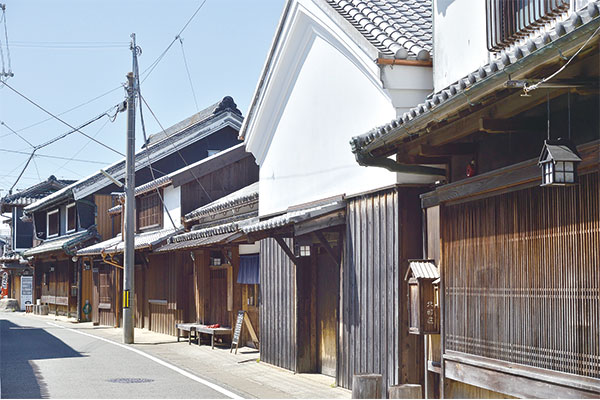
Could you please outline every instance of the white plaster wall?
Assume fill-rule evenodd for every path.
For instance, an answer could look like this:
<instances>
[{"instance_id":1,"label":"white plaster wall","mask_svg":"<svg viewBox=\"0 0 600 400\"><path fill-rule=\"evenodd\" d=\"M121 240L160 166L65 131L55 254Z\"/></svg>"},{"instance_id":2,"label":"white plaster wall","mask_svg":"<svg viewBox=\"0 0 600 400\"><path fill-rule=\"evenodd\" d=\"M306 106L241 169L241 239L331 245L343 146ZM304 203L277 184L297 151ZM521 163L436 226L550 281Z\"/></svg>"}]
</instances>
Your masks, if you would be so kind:
<instances>
[{"instance_id":1,"label":"white plaster wall","mask_svg":"<svg viewBox=\"0 0 600 400\"><path fill-rule=\"evenodd\" d=\"M433 72L431 67L398 65L386 65L381 68L381 77L385 90L389 95L396 110L396 115L400 116L417 105L424 102L426 98L433 90Z\"/></svg>"},{"instance_id":2,"label":"white plaster wall","mask_svg":"<svg viewBox=\"0 0 600 400\"><path fill-rule=\"evenodd\" d=\"M434 49L433 54L434 90L438 91L461 78L476 70L481 66L487 64L489 60L489 53L486 46L486 13L484 0L433 0L433 37Z\"/></svg>"},{"instance_id":3,"label":"white plaster wall","mask_svg":"<svg viewBox=\"0 0 600 400\"><path fill-rule=\"evenodd\" d=\"M260 201L259 211L261 215L282 211L291 206L344 193L351 194L392 184L397 180L395 174L383 169L362 167L357 164L349 145L350 139L394 118L396 112L387 96L378 88L352 63L325 40L316 37L305 60L283 111L260 171Z\"/></svg>"},{"instance_id":4,"label":"white plaster wall","mask_svg":"<svg viewBox=\"0 0 600 400\"><path fill-rule=\"evenodd\" d=\"M166 207L172 219L175 224L175 228L178 228L182 226L181 221L181 196L180 187L175 188L171 186L167 186L163 192L163 200ZM163 224L164 228L168 229L173 227L170 220L166 210L165 209L163 217Z\"/></svg>"}]
</instances>

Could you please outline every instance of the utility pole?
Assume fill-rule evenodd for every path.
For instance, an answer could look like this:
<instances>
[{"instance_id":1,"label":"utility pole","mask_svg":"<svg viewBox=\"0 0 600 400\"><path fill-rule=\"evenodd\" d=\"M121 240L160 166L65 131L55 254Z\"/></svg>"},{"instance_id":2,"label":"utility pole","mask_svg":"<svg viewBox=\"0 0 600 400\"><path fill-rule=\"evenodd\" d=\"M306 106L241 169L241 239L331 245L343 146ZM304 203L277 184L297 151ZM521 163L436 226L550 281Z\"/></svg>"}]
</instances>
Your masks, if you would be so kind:
<instances>
[{"instance_id":1,"label":"utility pole","mask_svg":"<svg viewBox=\"0 0 600 400\"><path fill-rule=\"evenodd\" d=\"M126 172L125 191L124 262L123 287L123 340L125 344L130 344L134 342L134 295L135 291L134 284L135 253L134 242L135 229L134 225L135 211L135 113L136 80L134 76L134 72L127 73L128 84L127 89L128 98L127 103L128 109L127 128L126 151ZM135 40L135 34L132 34L133 70L136 71L136 62L137 50Z\"/></svg>"}]
</instances>

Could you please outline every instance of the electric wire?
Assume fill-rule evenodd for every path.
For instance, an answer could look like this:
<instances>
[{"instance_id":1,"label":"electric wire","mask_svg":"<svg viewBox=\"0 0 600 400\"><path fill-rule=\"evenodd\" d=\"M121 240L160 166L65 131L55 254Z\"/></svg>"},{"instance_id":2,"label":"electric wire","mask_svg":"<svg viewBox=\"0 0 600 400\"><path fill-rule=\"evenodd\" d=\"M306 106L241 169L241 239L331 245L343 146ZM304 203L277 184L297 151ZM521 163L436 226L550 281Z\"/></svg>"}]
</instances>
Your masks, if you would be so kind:
<instances>
[{"instance_id":1,"label":"electric wire","mask_svg":"<svg viewBox=\"0 0 600 400\"><path fill-rule=\"evenodd\" d=\"M141 89L139 77L139 67L137 57L138 52L138 48L135 41L135 37L133 34L132 49L133 55L133 59L134 79L135 77L134 86L134 99L135 97L135 92L141 99ZM165 210L174 229L177 229L170 212L164 201L163 197L160 192L159 188L157 186L156 191L157 195L159 198L163 208ZM139 102L140 118L144 142L147 143L147 137L146 133L145 124L141 102ZM156 179L150 157L150 148L146 147L145 151L147 158L148 165L153 181L157 180Z\"/></svg>"},{"instance_id":2,"label":"electric wire","mask_svg":"<svg viewBox=\"0 0 600 400\"><path fill-rule=\"evenodd\" d=\"M89 160L85 159L81 159L65 157L42 154L38 154L36 151L36 157L43 158L48 158L60 160L67 160L75 162L89 163L101 165L105 165L108 163L101 161ZM30 152L28 152L6 149L0 148L0 152L13 153L26 155L30 155Z\"/></svg>"},{"instance_id":3,"label":"electric wire","mask_svg":"<svg viewBox=\"0 0 600 400\"><path fill-rule=\"evenodd\" d=\"M548 81L552 79L565 69L571 62L587 45L596 34L600 31L600 27L598 27L590 36L586 41L567 61L562 67L549 76L536 83L529 86L525 84L523 88L524 94L526 95L530 92L539 88L539 86Z\"/></svg>"},{"instance_id":4,"label":"electric wire","mask_svg":"<svg viewBox=\"0 0 600 400\"><path fill-rule=\"evenodd\" d=\"M69 132L68 134L75 132L77 132L90 139L102 146L124 157L124 154L105 144L93 138L87 134L81 131L80 129L73 126L49 111L44 108L26 96L15 89L4 81L4 85L12 91L32 104L55 119L59 121L73 130L73 132ZM104 113L92 121L90 123L102 117L108 113Z\"/></svg>"},{"instance_id":5,"label":"electric wire","mask_svg":"<svg viewBox=\"0 0 600 400\"><path fill-rule=\"evenodd\" d=\"M27 168L31 160L34 156L37 150L38 150L66 137L71 134L77 131L83 133L80 129L96 121L105 116L108 116L110 120L113 118L109 113L111 109L116 108L115 117L118 112L123 109L120 104L115 106L96 117L88 121L77 128L74 128L70 131L62 134L41 144L34 147L29 158L20 174L13 185L9 190L10 193L20 179L23 174ZM96 142L98 142L96 139L86 134L83 134L87 137ZM62 168L67 170L76 174L77 173L67 168L64 164ZM10 88L7 84L6 86Z\"/></svg>"},{"instance_id":6,"label":"electric wire","mask_svg":"<svg viewBox=\"0 0 600 400\"><path fill-rule=\"evenodd\" d=\"M192 21L205 4L207 0L204 0L199 6L179 32L162 53L156 58L154 62L149 65L142 73L142 75L145 75L141 82L143 82L146 80L160 62L164 57L173 45Z\"/></svg>"},{"instance_id":7,"label":"electric wire","mask_svg":"<svg viewBox=\"0 0 600 400\"><path fill-rule=\"evenodd\" d=\"M35 145L34 145L29 141L22 136L16 131L14 130L3 121L0 121L0 125L4 126L13 134L17 136L24 141L30 146L35 149Z\"/></svg>"},{"instance_id":8,"label":"electric wire","mask_svg":"<svg viewBox=\"0 0 600 400\"><path fill-rule=\"evenodd\" d=\"M32 161L33 161L34 166L39 180L41 181L42 179L40 175L39 170L37 163L35 159L35 156Z\"/></svg>"},{"instance_id":9,"label":"electric wire","mask_svg":"<svg viewBox=\"0 0 600 400\"><path fill-rule=\"evenodd\" d=\"M198 112L200 111L197 100L196 95L194 88L193 83L188 65L184 48L183 42L183 38L179 37L184 64L192 93L195 105Z\"/></svg>"},{"instance_id":10,"label":"electric wire","mask_svg":"<svg viewBox=\"0 0 600 400\"><path fill-rule=\"evenodd\" d=\"M163 133L166 135L166 131L165 129L149 105L144 97L140 93L140 97L142 101L146 106L160 127ZM195 180L206 195L209 201L213 202L213 200L208 192L204 187L192 169L189 169L190 172ZM176 151L179 156L186 166L188 168L189 164L174 144L172 141L171 144ZM165 140L169 139L167 135Z\"/></svg>"}]
</instances>

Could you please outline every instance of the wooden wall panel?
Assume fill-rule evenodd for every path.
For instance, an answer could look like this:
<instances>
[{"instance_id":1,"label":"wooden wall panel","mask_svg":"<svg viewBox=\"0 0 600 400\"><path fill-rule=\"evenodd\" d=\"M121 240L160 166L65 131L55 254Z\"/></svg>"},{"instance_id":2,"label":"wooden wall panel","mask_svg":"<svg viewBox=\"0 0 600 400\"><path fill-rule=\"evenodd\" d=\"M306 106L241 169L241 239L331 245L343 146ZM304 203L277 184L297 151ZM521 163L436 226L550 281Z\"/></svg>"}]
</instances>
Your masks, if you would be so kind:
<instances>
[{"instance_id":1,"label":"wooden wall panel","mask_svg":"<svg viewBox=\"0 0 600 400\"><path fill-rule=\"evenodd\" d=\"M110 195L94 195L94 201L96 205L97 209L96 219L97 231L101 236L103 241L112 238L113 236L111 216L109 216L108 211L113 205L112 196Z\"/></svg>"},{"instance_id":2,"label":"wooden wall panel","mask_svg":"<svg viewBox=\"0 0 600 400\"><path fill-rule=\"evenodd\" d=\"M444 207L442 214L442 239L444 267L446 349L527 365L600 379L600 255L597 247L600 242L599 177L598 172L580 177L580 184L572 187L546 188L536 187L472 202Z\"/></svg>"},{"instance_id":3,"label":"wooden wall panel","mask_svg":"<svg viewBox=\"0 0 600 400\"><path fill-rule=\"evenodd\" d=\"M261 241L260 258L260 296L259 300L260 340L260 359L268 363L291 370L296 370L296 289L295 266L281 249L274 239L266 239ZM287 240L288 244L291 247L291 240Z\"/></svg>"},{"instance_id":4,"label":"wooden wall panel","mask_svg":"<svg viewBox=\"0 0 600 400\"><path fill-rule=\"evenodd\" d=\"M340 352L338 359L338 385L351 388L353 375L363 373L378 373L383 375L384 394L389 386L405 383L423 383L423 343L421 337L408 334L408 315L404 277L409 258L420 258L422 251L420 202L418 197L421 192L418 188L398 188L350 199L347 208L347 221L344 259L342 264L342 278Z\"/></svg>"}]
</instances>

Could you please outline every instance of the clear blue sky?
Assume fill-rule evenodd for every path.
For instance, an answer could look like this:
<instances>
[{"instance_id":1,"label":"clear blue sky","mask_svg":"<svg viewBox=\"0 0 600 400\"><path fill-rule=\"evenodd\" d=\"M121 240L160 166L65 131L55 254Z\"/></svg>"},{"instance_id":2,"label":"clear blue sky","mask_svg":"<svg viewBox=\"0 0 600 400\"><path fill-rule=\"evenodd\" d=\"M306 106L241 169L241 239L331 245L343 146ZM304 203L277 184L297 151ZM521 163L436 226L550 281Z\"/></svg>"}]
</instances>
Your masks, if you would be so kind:
<instances>
[{"instance_id":1,"label":"clear blue sky","mask_svg":"<svg viewBox=\"0 0 600 400\"><path fill-rule=\"evenodd\" d=\"M169 1L145 0L125 1L110 0L96 1L0 0L5 5L13 75L6 83L54 113L61 113L120 86L131 69L130 34L135 32L143 52L139 59L140 71L144 71L165 49L200 5L203 0ZM199 108L203 108L230 94L245 115L277 26L285 0L208 0L181 36ZM176 42L158 65L142 84L142 93L165 128L197 112L186 70L180 42ZM52 174L63 179L81 179L122 157L75 133L41 150L38 154L97 161L101 164L41 157L35 157L15 189L23 189L45 179ZM35 145L68 131L68 127L54 120L28 127L49 117L6 87L0 89L0 120ZM7 193L29 156L14 151L31 152L31 147L4 126L0 127L0 197ZM122 112L112 124L105 117L82 131L124 153L126 126L126 115ZM69 124L77 126L100 114L124 99L124 90L120 88L78 109L60 115ZM147 111L145 117L148 134L156 133L160 128ZM142 143L138 114L137 147Z\"/></svg>"}]
</instances>

